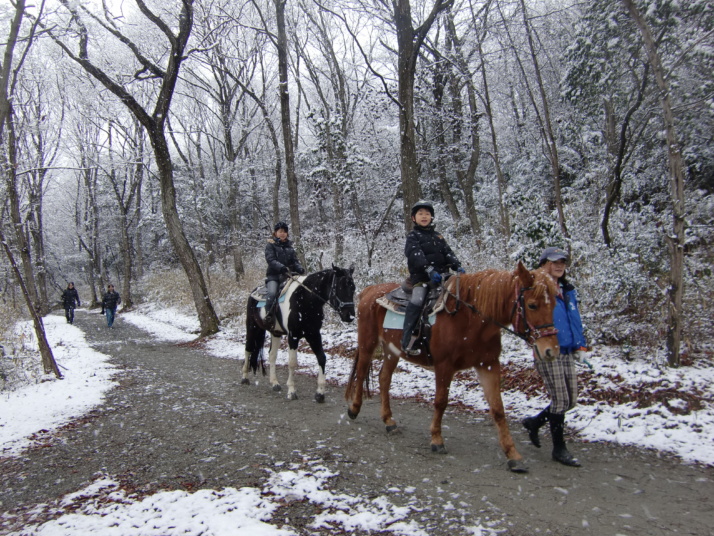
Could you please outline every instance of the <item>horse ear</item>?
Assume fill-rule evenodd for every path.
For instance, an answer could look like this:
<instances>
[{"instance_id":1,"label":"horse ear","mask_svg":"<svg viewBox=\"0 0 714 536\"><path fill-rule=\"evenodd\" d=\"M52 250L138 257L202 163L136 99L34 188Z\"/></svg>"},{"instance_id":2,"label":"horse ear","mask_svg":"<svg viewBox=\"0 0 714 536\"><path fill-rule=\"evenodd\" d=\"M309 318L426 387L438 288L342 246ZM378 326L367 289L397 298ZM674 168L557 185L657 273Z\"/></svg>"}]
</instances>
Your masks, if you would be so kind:
<instances>
[{"instance_id":1,"label":"horse ear","mask_svg":"<svg viewBox=\"0 0 714 536\"><path fill-rule=\"evenodd\" d=\"M351 264L349 268L349 271L350 275L353 275L355 269L355 265L353 264Z\"/></svg>"},{"instance_id":2,"label":"horse ear","mask_svg":"<svg viewBox=\"0 0 714 536\"><path fill-rule=\"evenodd\" d=\"M527 269L521 261L519 261L515 272L524 287L531 287L535 279L533 274Z\"/></svg>"}]
</instances>

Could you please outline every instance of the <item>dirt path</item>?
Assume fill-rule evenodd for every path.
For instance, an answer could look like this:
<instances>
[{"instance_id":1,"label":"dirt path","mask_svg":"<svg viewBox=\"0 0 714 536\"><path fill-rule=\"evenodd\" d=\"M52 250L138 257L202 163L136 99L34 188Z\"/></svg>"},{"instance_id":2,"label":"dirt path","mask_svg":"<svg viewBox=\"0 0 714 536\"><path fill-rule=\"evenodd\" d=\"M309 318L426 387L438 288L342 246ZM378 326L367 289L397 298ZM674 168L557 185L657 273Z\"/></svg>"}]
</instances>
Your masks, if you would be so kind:
<instances>
[{"instance_id":1,"label":"dirt path","mask_svg":"<svg viewBox=\"0 0 714 536\"><path fill-rule=\"evenodd\" d=\"M432 455L429 445L430 407L410 401L395 401L394 410L401 432L386 435L376 399L366 402L356 422L347 419L343 388L329 387L325 404L314 403L315 378L299 375L296 382L300 400L290 401L269 389L268 382L261 377L258 385L241 386L238 361L214 358L197 349L153 341L147 333L118 319L115 329L107 329L99 315L78 311L76 325L85 331L91 346L109 355L121 369L120 387L109 393L105 405L64 429L45 447L33 449L20 458L0 460L0 505L5 513L0 535L19 528L31 509L84 487L102 473L115 477L128 489L143 491L254 486L260 488L270 470L281 471L290 463L317 460L340 475L331 482L337 491L365 497L387 496L394 504L408 504L415 508L411 517L434 536L467 534L463 526L492 524L504 534L516 536L537 535L714 535L714 469L689 466L648 453L611 445L574 443L573 448L585 466L577 470L551 462L547 439L542 449L533 448L516 422L510 423L520 450L527 457L531 472L525 476L508 472L488 416L449 412L444 419L447 455ZM315 506L294 502L279 513L300 531L309 522ZM281 370L278 377L284 383L287 373Z\"/></svg>"}]
</instances>

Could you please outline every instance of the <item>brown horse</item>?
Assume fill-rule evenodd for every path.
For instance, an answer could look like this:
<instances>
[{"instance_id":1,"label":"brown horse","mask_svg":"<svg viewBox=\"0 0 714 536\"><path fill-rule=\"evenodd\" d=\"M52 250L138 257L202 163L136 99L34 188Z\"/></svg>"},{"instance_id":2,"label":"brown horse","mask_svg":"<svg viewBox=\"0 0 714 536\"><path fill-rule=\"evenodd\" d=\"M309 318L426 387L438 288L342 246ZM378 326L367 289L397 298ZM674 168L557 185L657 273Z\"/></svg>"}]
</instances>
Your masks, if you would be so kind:
<instances>
[{"instance_id":1,"label":"brown horse","mask_svg":"<svg viewBox=\"0 0 714 536\"><path fill-rule=\"evenodd\" d=\"M559 354L559 348L552 318L557 287L551 277L541 270L529 272L520 261L514 272L489 270L452 277L446 283L448 294L445 309L438 313L431 330L430 355L408 356L401 351L401 330L383 328L386 310L375 301L397 287L396 282L370 286L361 291L358 309L357 353L346 391L349 418L355 419L360 412L364 389L369 397L369 377L376 347L381 343L383 362L379 376L382 419L389 433L397 428L390 406L389 392L393 373L401 357L435 371L436 390L431 428L431 447L433 452L445 452L442 430L442 418L448 403L449 388L456 372L475 367L497 429L500 444L507 458L509 470L526 473L526 468L510 434L500 392L500 375L501 329L513 324L512 332L533 346L538 359L552 360Z\"/></svg>"}]
</instances>

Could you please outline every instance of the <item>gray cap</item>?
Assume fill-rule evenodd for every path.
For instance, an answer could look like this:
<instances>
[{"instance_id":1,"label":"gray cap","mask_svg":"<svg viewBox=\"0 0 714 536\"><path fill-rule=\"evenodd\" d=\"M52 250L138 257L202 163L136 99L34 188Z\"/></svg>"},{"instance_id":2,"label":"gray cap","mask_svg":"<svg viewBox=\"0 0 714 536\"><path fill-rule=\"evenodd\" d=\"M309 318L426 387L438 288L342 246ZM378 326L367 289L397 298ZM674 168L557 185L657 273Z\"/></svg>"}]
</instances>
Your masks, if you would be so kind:
<instances>
[{"instance_id":1,"label":"gray cap","mask_svg":"<svg viewBox=\"0 0 714 536\"><path fill-rule=\"evenodd\" d=\"M540 257L539 266L543 265L547 261L556 262L554 261L563 260L568 261L569 257L567 252L561 248L555 247L549 247L544 249Z\"/></svg>"}]
</instances>

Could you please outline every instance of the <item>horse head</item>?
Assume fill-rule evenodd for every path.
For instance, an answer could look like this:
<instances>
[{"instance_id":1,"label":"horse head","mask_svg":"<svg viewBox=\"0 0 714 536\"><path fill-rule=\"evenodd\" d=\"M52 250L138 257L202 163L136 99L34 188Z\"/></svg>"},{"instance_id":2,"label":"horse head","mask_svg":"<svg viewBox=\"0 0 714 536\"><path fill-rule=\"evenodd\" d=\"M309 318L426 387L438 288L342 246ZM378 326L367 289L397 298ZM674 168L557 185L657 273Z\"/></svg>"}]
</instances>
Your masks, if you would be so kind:
<instances>
[{"instance_id":1,"label":"horse head","mask_svg":"<svg viewBox=\"0 0 714 536\"><path fill-rule=\"evenodd\" d=\"M338 267L333 264L332 268L334 272L332 287L330 294L330 304L339 314L342 321L347 322L351 322L355 317L355 313L354 296L356 288L352 275L354 271L354 265L346 269Z\"/></svg>"},{"instance_id":2,"label":"horse head","mask_svg":"<svg viewBox=\"0 0 714 536\"><path fill-rule=\"evenodd\" d=\"M517 334L533 346L536 358L547 361L552 361L558 356L560 351L557 338L557 332L553 323L553 315L558 289L556 282L546 273L542 270L528 271L520 261L515 272L520 284L513 321Z\"/></svg>"}]
</instances>

